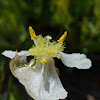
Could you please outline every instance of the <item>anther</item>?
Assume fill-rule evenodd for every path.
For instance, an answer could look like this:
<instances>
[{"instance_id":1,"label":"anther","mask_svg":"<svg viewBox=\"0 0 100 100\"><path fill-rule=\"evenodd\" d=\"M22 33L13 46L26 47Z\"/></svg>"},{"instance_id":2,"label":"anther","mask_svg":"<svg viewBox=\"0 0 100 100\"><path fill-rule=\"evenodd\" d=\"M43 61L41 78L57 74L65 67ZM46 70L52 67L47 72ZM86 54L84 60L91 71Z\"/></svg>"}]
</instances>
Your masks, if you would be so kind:
<instances>
[{"instance_id":1,"label":"anther","mask_svg":"<svg viewBox=\"0 0 100 100\"><path fill-rule=\"evenodd\" d=\"M34 30L33 30L31 26L29 26L29 30L31 38L32 41L34 38L38 38L37 37Z\"/></svg>"},{"instance_id":2,"label":"anther","mask_svg":"<svg viewBox=\"0 0 100 100\"><path fill-rule=\"evenodd\" d=\"M40 60L40 63L47 63L47 60Z\"/></svg>"},{"instance_id":3,"label":"anther","mask_svg":"<svg viewBox=\"0 0 100 100\"><path fill-rule=\"evenodd\" d=\"M63 43L63 42L65 39L67 35L67 31L66 30L62 36L61 36L59 40L56 41L62 43Z\"/></svg>"}]
</instances>

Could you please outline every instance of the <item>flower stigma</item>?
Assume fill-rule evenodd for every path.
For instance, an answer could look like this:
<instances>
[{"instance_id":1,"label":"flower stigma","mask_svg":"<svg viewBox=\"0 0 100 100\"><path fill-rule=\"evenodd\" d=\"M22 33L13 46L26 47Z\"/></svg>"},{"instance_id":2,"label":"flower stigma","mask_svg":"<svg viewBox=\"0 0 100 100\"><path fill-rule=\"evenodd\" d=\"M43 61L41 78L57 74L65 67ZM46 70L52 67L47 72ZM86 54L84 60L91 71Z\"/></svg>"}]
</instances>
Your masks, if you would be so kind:
<instances>
[{"instance_id":1,"label":"flower stigma","mask_svg":"<svg viewBox=\"0 0 100 100\"><path fill-rule=\"evenodd\" d=\"M40 59L40 63L46 63L48 59L56 57L59 59L61 58L61 55L57 52L60 51L64 51L64 47L65 49L63 41L65 40L67 33L68 32L64 32L64 33L58 41L59 42L53 41L51 42L50 40L53 38L49 36L43 37L41 36L43 35L39 35L37 36L32 34L35 34L35 32L33 32L33 30L31 26L29 26L29 31L31 35L32 33L31 38L32 39L36 38L36 40L35 45L34 45L29 49L29 53L33 55L36 59ZM35 36L34 38L32 37Z\"/></svg>"}]
</instances>

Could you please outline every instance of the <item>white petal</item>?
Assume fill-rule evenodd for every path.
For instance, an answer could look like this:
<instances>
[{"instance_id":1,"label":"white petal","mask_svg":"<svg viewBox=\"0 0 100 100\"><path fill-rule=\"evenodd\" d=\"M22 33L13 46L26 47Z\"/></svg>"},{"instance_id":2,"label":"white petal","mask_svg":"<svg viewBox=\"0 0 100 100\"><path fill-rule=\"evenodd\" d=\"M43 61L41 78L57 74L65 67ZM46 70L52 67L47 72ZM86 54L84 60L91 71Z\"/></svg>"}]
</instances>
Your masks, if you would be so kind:
<instances>
[{"instance_id":1,"label":"white petal","mask_svg":"<svg viewBox=\"0 0 100 100\"><path fill-rule=\"evenodd\" d=\"M15 57L16 51L6 50L2 53L1 54L11 59ZM22 51L18 52L18 54L19 56L23 55L30 56L30 55L28 51Z\"/></svg>"},{"instance_id":2,"label":"white petal","mask_svg":"<svg viewBox=\"0 0 100 100\"><path fill-rule=\"evenodd\" d=\"M79 69L87 69L91 67L91 60L86 57L86 55L78 53L68 54L62 53L64 52L59 51L59 52L61 55L62 56L61 59L65 66L71 67L75 67Z\"/></svg>"},{"instance_id":3,"label":"white petal","mask_svg":"<svg viewBox=\"0 0 100 100\"><path fill-rule=\"evenodd\" d=\"M14 58L16 51L6 50L2 53L1 54L7 57L12 59L13 58Z\"/></svg>"},{"instance_id":4,"label":"white petal","mask_svg":"<svg viewBox=\"0 0 100 100\"><path fill-rule=\"evenodd\" d=\"M67 95L67 93L63 87L59 78L56 72L55 67L53 63L53 60L46 61L48 62L44 64L40 64L40 61L38 60L36 61L36 65L33 69L32 67L22 68L17 69L15 72L17 75L19 80L25 87L30 96L36 100L53 100L64 99Z\"/></svg>"},{"instance_id":5,"label":"white petal","mask_svg":"<svg viewBox=\"0 0 100 100\"><path fill-rule=\"evenodd\" d=\"M36 98L33 100L59 100L57 99L52 99L48 98L50 99L45 99L41 97L36 96L34 92L34 95L32 91L30 91L27 87L26 89L28 94L30 94L30 96Z\"/></svg>"},{"instance_id":6,"label":"white petal","mask_svg":"<svg viewBox=\"0 0 100 100\"><path fill-rule=\"evenodd\" d=\"M13 59L11 59L9 66L11 71L15 78L16 77L17 79L17 76L15 72L16 69L20 67L22 67L27 64L27 60L25 55L21 56L20 55L19 57L17 53Z\"/></svg>"},{"instance_id":7,"label":"white petal","mask_svg":"<svg viewBox=\"0 0 100 100\"><path fill-rule=\"evenodd\" d=\"M29 51L24 50L19 52L18 53L19 56L25 55L26 56L30 56Z\"/></svg>"}]
</instances>

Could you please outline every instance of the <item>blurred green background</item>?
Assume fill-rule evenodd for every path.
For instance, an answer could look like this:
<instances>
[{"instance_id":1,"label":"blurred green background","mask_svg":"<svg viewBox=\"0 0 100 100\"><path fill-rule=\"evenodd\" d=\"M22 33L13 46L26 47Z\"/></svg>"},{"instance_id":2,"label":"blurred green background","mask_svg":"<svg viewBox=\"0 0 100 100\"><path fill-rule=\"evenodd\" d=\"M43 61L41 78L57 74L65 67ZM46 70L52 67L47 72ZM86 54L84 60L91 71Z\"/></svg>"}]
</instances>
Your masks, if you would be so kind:
<instances>
[{"instance_id":1,"label":"blurred green background","mask_svg":"<svg viewBox=\"0 0 100 100\"><path fill-rule=\"evenodd\" d=\"M95 54L100 54L100 0L0 0L0 52L2 52L5 50L15 50L17 49L18 51L23 50L27 50L33 45L33 41L31 41L28 29L29 26L32 26L35 31L37 35L41 33L44 37L46 35L50 35L54 38L52 39L57 41L64 32L66 30L68 31L68 35L65 40L66 46L65 52L70 53L74 52L78 52L88 54L90 55ZM10 72L9 67L9 59L5 58L4 56L0 55L0 92L1 92L0 96L0 100L19 100L17 99L23 100L17 89L15 83L14 85L14 80L16 80L12 75Z\"/></svg>"}]
</instances>

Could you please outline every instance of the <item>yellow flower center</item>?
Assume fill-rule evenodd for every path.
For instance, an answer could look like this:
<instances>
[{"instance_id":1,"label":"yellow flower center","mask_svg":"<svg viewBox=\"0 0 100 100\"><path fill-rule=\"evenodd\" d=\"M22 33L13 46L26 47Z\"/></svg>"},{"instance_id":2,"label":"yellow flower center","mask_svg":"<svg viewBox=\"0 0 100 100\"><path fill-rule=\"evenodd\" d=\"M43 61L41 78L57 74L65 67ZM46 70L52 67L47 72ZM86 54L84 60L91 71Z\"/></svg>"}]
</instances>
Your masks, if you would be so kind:
<instances>
[{"instance_id":1,"label":"yellow flower center","mask_svg":"<svg viewBox=\"0 0 100 100\"><path fill-rule=\"evenodd\" d=\"M43 59L39 61L41 62L39 63L46 63L47 62L47 59L57 57L58 59L62 56L57 52L59 51L63 51L65 47L64 48L64 43L63 42L67 34L67 32L65 32L63 36L62 34L62 36L58 41L57 43L56 41L50 42L51 37L49 36L45 37L41 37L43 36L41 35L36 36L36 41L35 45L34 45L29 49L29 53L33 55L36 59ZM31 35L31 31L33 34L36 32L33 33L32 31L34 30L30 28L32 28L33 27L28 28L31 30L30 33ZM34 39L32 34L31 37L33 39ZM46 59L46 60L42 60L45 59Z\"/></svg>"}]
</instances>

